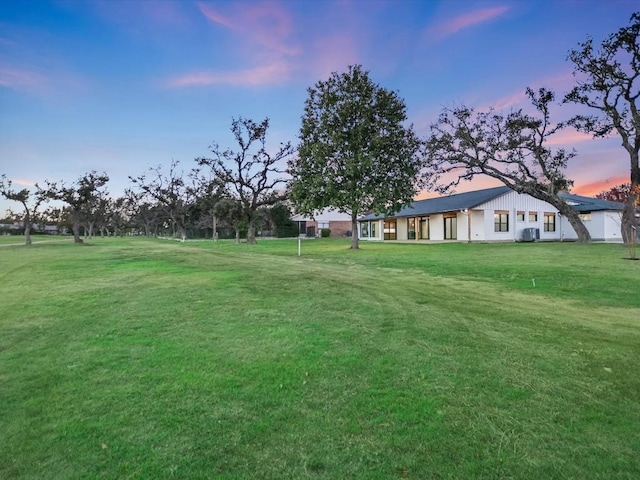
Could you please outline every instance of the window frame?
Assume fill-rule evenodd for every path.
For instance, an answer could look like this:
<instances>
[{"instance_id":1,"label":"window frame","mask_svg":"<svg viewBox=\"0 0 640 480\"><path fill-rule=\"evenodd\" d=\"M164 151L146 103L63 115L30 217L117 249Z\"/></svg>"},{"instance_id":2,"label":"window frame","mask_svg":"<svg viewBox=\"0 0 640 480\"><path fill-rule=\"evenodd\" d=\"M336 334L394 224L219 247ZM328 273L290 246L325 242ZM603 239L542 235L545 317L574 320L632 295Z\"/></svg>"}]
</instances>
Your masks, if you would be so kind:
<instances>
[{"instance_id":1,"label":"window frame","mask_svg":"<svg viewBox=\"0 0 640 480\"><path fill-rule=\"evenodd\" d=\"M407 217L407 239L409 240L413 240L417 239L416 221L416 217Z\"/></svg>"},{"instance_id":2,"label":"window frame","mask_svg":"<svg viewBox=\"0 0 640 480\"><path fill-rule=\"evenodd\" d=\"M444 229L444 240L457 240L457 214L452 213L443 215ZM450 227L451 228L447 229L447 225L448 221L450 223Z\"/></svg>"},{"instance_id":3,"label":"window frame","mask_svg":"<svg viewBox=\"0 0 640 480\"><path fill-rule=\"evenodd\" d=\"M430 217L428 216L422 216L420 217L419 218L419 226L420 224L419 231L420 239L423 240L429 240L430 238ZM426 232L422 229L425 224L426 226Z\"/></svg>"},{"instance_id":4,"label":"window frame","mask_svg":"<svg viewBox=\"0 0 640 480\"><path fill-rule=\"evenodd\" d=\"M496 210L498 211L494 211L494 233L509 233L509 211L502 211Z\"/></svg>"},{"instance_id":5,"label":"window frame","mask_svg":"<svg viewBox=\"0 0 640 480\"><path fill-rule=\"evenodd\" d=\"M393 218L394 219L385 219L383 226L383 240L397 240L397 219Z\"/></svg>"},{"instance_id":6,"label":"window frame","mask_svg":"<svg viewBox=\"0 0 640 480\"><path fill-rule=\"evenodd\" d=\"M551 232L556 232L556 213L546 212L543 215L543 231L546 232L553 233ZM548 220L552 219L552 221Z\"/></svg>"},{"instance_id":7,"label":"window frame","mask_svg":"<svg viewBox=\"0 0 640 480\"><path fill-rule=\"evenodd\" d=\"M363 238L370 238L369 233L369 226L371 222L369 221L361 221L360 224L360 237Z\"/></svg>"}]
</instances>

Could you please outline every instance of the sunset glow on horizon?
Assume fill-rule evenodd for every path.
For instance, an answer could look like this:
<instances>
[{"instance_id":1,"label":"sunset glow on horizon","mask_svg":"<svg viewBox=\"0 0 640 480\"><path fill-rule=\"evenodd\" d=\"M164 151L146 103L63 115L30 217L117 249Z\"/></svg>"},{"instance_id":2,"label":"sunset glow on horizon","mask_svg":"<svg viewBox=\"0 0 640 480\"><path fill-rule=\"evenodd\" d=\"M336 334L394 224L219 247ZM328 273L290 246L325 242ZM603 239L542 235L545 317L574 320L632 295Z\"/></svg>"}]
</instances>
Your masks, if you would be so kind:
<instances>
[{"instance_id":1,"label":"sunset glow on horizon","mask_svg":"<svg viewBox=\"0 0 640 480\"><path fill-rule=\"evenodd\" d=\"M194 165L194 158L207 155L211 142L234 148L230 127L232 117L270 118L271 129L266 140L273 145L290 140L295 145L308 88L335 72L345 71L349 65L361 64L377 84L397 92L406 102L409 120L423 138L443 107L457 105L503 110L527 108L526 88L548 87L558 92L553 121L564 121L576 112L577 106L560 105L563 94L575 84L571 66L566 60L568 51L591 35L596 43L626 24L638 4L631 0L534 2L504 1L368 1L268 2L164 1L66 1L0 2L0 173L27 187L46 179L71 181L92 169L110 174L109 192L119 196L128 185L128 175L139 175L151 167L178 159L187 171ZM616 136L599 141L568 128L553 138L552 147L577 151L566 173L574 182L573 193L590 196L628 180L629 161ZM495 186L495 180L478 178L457 188L459 192ZM0 200L0 217L10 205Z\"/></svg>"}]
</instances>

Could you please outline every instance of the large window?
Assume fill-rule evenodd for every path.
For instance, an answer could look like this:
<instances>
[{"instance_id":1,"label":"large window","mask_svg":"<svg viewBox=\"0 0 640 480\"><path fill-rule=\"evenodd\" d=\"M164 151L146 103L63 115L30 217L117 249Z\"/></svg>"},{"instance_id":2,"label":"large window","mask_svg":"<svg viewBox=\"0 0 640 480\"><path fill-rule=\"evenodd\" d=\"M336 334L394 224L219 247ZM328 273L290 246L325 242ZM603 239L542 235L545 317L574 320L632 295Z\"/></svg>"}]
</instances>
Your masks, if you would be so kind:
<instances>
[{"instance_id":1,"label":"large window","mask_svg":"<svg viewBox=\"0 0 640 480\"><path fill-rule=\"evenodd\" d=\"M525 220L525 212L523 211L518 211L517 214L517 219L516 217L517 222L524 222Z\"/></svg>"},{"instance_id":2,"label":"large window","mask_svg":"<svg viewBox=\"0 0 640 480\"><path fill-rule=\"evenodd\" d=\"M365 221L360 223L360 234L361 238L376 238L376 227L377 221Z\"/></svg>"},{"instance_id":3,"label":"large window","mask_svg":"<svg viewBox=\"0 0 640 480\"><path fill-rule=\"evenodd\" d=\"M457 239L457 218L455 214L445 214L444 221L444 240L453 239Z\"/></svg>"},{"instance_id":4,"label":"large window","mask_svg":"<svg viewBox=\"0 0 640 480\"><path fill-rule=\"evenodd\" d=\"M419 233L420 231L420 239L429 239L429 217L420 217L419 222L420 228Z\"/></svg>"},{"instance_id":5,"label":"large window","mask_svg":"<svg viewBox=\"0 0 640 480\"><path fill-rule=\"evenodd\" d=\"M530 211L529 214L529 222L537 222L538 220L538 214L539 213Z\"/></svg>"},{"instance_id":6,"label":"large window","mask_svg":"<svg viewBox=\"0 0 640 480\"><path fill-rule=\"evenodd\" d=\"M412 217L407 219L407 230L408 240L412 240L416 239L416 219Z\"/></svg>"},{"instance_id":7,"label":"large window","mask_svg":"<svg viewBox=\"0 0 640 480\"><path fill-rule=\"evenodd\" d=\"M544 213L544 225L543 230L546 232L555 232L556 230L556 217L555 213Z\"/></svg>"},{"instance_id":8,"label":"large window","mask_svg":"<svg viewBox=\"0 0 640 480\"><path fill-rule=\"evenodd\" d=\"M494 232L509 232L509 216L508 212L504 211L494 211Z\"/></svg>"},{"instance_id":9,"label":"large window","mask_svg":"<svg viewBox=\"0 0 640 480\"><path fill-rule=\"evenodd\" d=\"M361 238L368 238L369 236L369 222L360 222L360 234Z\"/></svg>"},{"instance_id":10,"label":"large window","mask_svg":"<svg viewBox=\"0 0 640 480\"><path fill-rule=\"evenodd\" d=\"M396 219L389 219L384 221L384 240L397 240L397 226Z\"/></svg>"}]
</instances>

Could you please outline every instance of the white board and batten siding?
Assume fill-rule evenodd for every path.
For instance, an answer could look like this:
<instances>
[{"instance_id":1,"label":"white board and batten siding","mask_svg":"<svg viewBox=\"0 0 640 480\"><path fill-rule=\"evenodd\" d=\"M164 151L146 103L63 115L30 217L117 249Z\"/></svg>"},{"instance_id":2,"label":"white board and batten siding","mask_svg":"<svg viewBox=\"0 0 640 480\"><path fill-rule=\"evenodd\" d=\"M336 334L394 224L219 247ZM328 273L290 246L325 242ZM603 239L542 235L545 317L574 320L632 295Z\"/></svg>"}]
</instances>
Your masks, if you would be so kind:
<instances>
[{"instance_id":1,"label":"white board and batten siding","mask_svg":"<svg viewBox=\"0 0 640 480\"><path fill-rule=\"evenodd\" d=\"M622 242L621 227L621 212L609 210L591 212L587 215L583 216L583 223L589 231L593 241ZM566 218L562 217L562 233L563 239L570 240L577 240L577 235Z\"/></svg>"},{"instance_id":2,"label":"white board and batten siding","mask_svg":"<svg viewBox=\"0 0 640 480\"><path fill-rule=\"evenodd\" d=\"M485 214L483 220L484 240L491 241L514 241L522 239L524 228L538 228L540 232L540 240L560 240L561 236L558 210L548 203L530 196L512 191L475 207L474 210L484 210ZM509 227L507 232L495 232L494 223L494 212L508 212ZM544 213L554 213L556 217L556 227L555 232L544 232ZM517 212L524 212L524 221L517 221ZM537 221L530 221L530 213L537 213ZM474 227L472 217L472 231L477 231Z\"/></svg>"}]
</instances>

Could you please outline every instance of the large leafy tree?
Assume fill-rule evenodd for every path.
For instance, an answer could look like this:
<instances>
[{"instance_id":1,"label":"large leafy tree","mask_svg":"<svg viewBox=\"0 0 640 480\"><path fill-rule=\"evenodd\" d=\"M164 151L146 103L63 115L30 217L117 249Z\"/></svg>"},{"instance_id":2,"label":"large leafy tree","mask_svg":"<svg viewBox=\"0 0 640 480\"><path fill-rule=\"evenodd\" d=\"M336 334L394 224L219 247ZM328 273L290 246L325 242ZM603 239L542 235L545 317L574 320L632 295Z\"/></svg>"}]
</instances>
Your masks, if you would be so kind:
<instances>
[{"instance_id":1,"label":"large leafy tree","mask_svg":"<svg viewBox=\"0 0 640 480\"><path fill-rule=\"evenodd\" d=\"M269 126L268 117L258 123L252 120L240 117L232 120L231 130L238 146L237 150L228 149L222 150L216 142L210 147L214 158L197 158L196 161L200 167L208 166L217 183L223 186L230 198L238 202L242 208L242 213L247 225L247 243L255 243L255 229L258 210L262 207L272 205L284 199L284 190L279 188L286 183L284 176L287 158L294 152L289 142L284 143L272 153L266 146L266 137Z\"/></svg>"},{"instance_id":2,"label":"large leafy tree","mask_svg":"<svg viewBox=\"0 0 640 480\"><path fill-rule=\"evenodd\" d=\"M517 192L528 194L535 198L545 201L557 208L569 221L576 232L580 242L589 242L590 234L576 213L558 194L572 185L572 181L566 178L565 171L568 161L576 154L562 149L551 150L547 140L564 127L563 123L551 124L549 108L554 99L554 93L543 88L536 92L527 88L527 94L538 113L535 117L518 110L503 114L492 109L486 112L477 112L467 107L444 109L437 122L431 126L431 132L426 144L426 163L435 178L446 178L454 173L453 180L448 183L440 183L444 190L457 184L462 180L470 180L479 175L485 175L497 179Z\"/></svg>"},{"instance_id":3,"label":"large leafy tree","mask_svg":"<svg viewBox=\"0 0 640 480\"><path fill-rule=\"evenodd\" d=\"M25 244L29 246L32 242L31 237L31 230L32 224L38 220L38 210L42 204L48 201L51 197L50 184L45 180L45 187L40 187L37 183L35 186L35 191L31 192L28 188L18 189L14 188L12 181L3 174L0 178L0 195L9 200L19 202L23 208L23 212L20 216L23 222L25 239Z\"/></svg>"},{"instance_id":4,"label":"large leafy tree","mask_svg":"<svg viewBox=\"0 0 640 480\"><path fill-rule=\"evenodd\" d=\"M357 219L361 214L371 211L378 213L392 214L411 202L418 190L418 179L421 163L418 153L420 143L411 126L404 126L407 119L405 103L397 94L374 83L367 72L356 64L343 73L333 73L328 80L317 82L313 88L309 88L299 138L298 158L290 162L289 169L292 179L290 186L291 198L300 213L309 214L329 206L351 215L353 234L351 248L358 249Z\"/></svg>"},{"instance_id":5,"label":"large leafy tree","mask_svg":"<svg viewBox=\"0 0 640 480\"><path fill-rule=\"evenodd\" d=\"M630 190L623 213L621 232L626 244L634 239L638 221L635 215L640 196L640 45L640 11L631 15L629 25L608 36L597 49L591 36L569 53L569 60L573 63L577 84L565 97L565 101L584 105L594 110L595 115L580 115L575 117L572 122L580 131L591 133L596 138L602 138L614 133L619 136L630 160Z\"/></svg>"}]
</instances>

